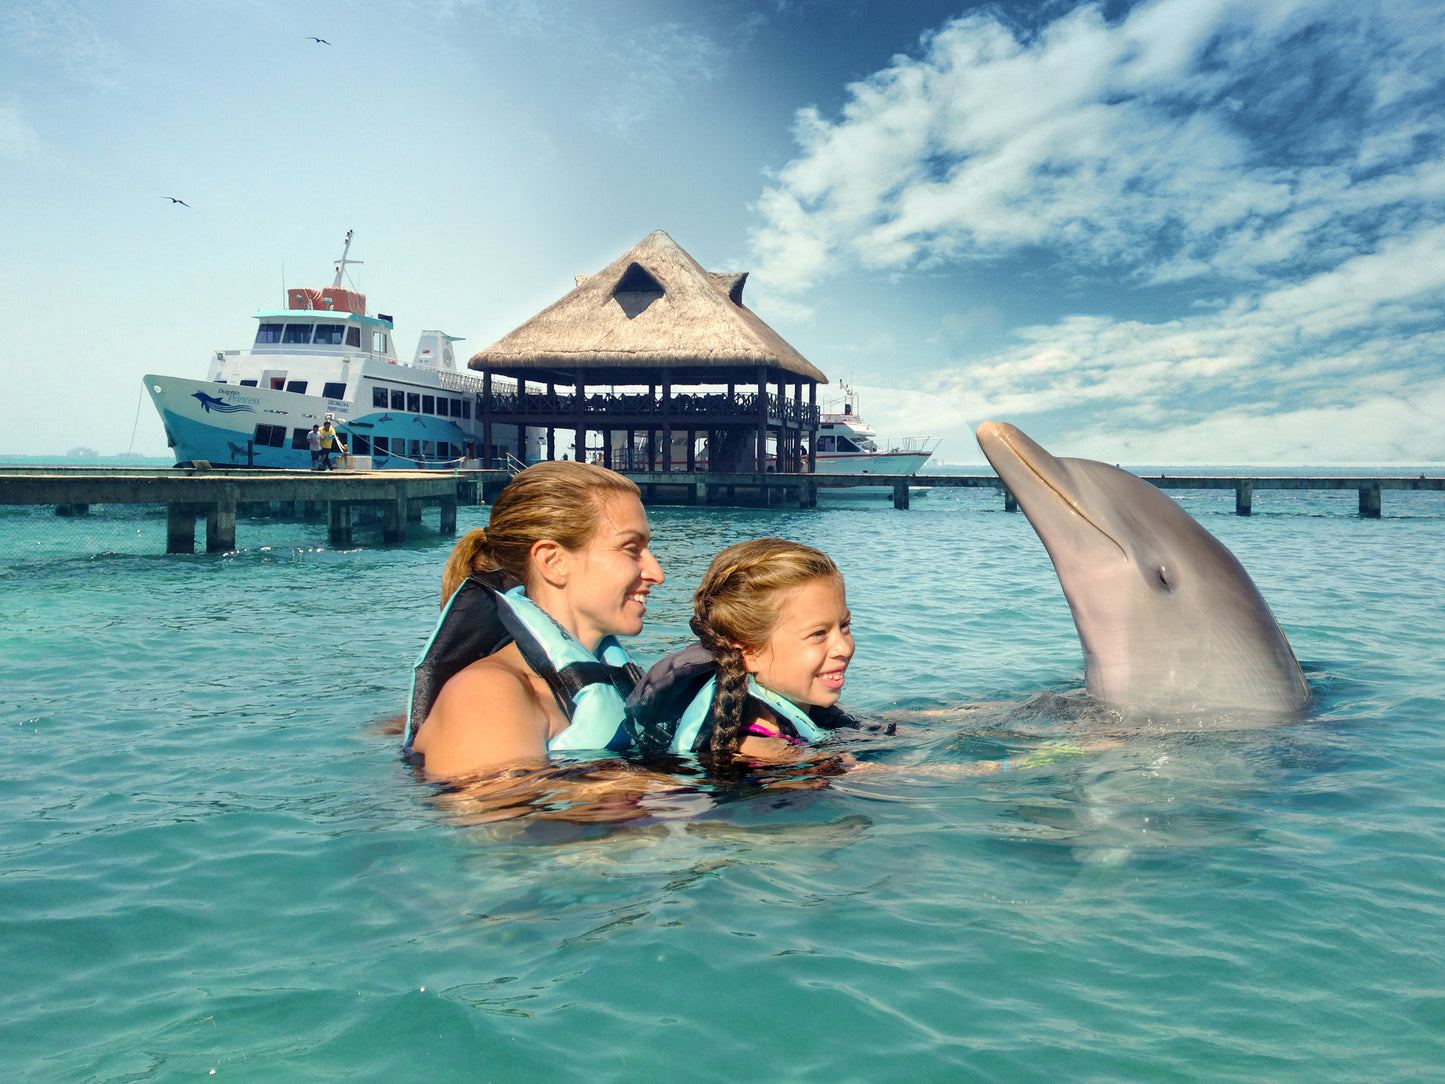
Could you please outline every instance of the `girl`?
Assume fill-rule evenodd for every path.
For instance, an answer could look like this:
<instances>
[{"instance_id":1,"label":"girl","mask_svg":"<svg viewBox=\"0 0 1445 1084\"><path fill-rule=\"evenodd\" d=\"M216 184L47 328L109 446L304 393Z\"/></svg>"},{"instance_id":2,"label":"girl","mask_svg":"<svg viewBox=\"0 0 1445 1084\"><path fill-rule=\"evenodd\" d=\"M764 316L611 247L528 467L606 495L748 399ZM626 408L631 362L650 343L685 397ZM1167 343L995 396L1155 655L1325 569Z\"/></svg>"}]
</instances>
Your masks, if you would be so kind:
<instances>
[{"instance_id":1,"label":"girl","mask_svg":"<svg viewBox=\"0 0 1445 1084\"><path fill-rule=\"evenodd\" d=\"M628 705L634 737L643 752L697 753L721 766L738 755L765 759L788 755L792 747L821 740L829 729L857 722L836 707L854 649L842 576L832 560L815 548L775 538L760 538L734 545L716 555L694 596L694 616L689 623L699 642L658 662L635 689Z\"/></svg>"},{"instance_id":2,"label":"girl","mask_svg":"<svg viewBox=\"0 0 1445 1084\"><path fill-rule=\"evenodd\" d=\"M615 638L641 632L650 589L665 578L650 550L650 531L637 486L620 475L592 464L561 461L539 463L519 473L495 500L487 529L470 532L458 545L445 575L461 584L448 594L442 619L417 664L403 752L420 758L429 776L451 778L505 765L543 760L549 750L617 748L625 744L623 700L641 673Z\"/></svg>"}]
</instances>

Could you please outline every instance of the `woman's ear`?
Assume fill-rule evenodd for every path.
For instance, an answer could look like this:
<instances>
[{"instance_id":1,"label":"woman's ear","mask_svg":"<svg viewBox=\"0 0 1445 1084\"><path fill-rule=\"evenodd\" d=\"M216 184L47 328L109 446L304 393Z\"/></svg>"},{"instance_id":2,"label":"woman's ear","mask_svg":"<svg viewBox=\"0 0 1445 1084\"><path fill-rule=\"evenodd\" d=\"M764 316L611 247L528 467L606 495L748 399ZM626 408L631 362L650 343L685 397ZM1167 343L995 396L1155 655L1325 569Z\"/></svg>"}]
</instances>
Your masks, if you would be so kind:
<instances>
[{"instance_id":1,"label":"woman's ear","mask_svg":"<svg viewBox=\"0 0 1445 1084\"><path fill-rule=\"evenodd\" d=\"M557 542L543 539L534 543L529 552L539 576L549 585L559 589L565 587L568 581L570 570L568 551Z\"/></svg>"}]
</instances>

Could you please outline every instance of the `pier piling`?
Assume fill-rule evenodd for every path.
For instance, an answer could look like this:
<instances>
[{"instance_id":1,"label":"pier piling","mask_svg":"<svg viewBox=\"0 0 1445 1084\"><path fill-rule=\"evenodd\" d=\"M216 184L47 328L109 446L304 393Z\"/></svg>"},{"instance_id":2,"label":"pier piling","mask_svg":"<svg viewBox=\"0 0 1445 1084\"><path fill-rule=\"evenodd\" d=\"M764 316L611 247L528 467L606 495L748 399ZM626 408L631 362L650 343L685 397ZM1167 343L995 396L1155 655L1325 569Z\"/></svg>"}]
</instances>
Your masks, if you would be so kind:
<instances>
[{"instance_id":1,"label":"pier piling","mask_svg":"<svg viewBox=\"0 0 1445 1084\"><path fill-rule=\"evenodd\" d=\"M1367 518L1381 519L1381 486L1377 483L1361 486L1359 490L1359 516Z\"/></svg>"},{"instance_id":2,"label":"pier piling","mask_svg":"<svg viewBox=\"0 0 1445 1084\"><path fill-rule=\"evenodd\" d=\"M1236 514L1240 516L1248 516L1252 514L1252 507L1253 485L1251 481L1246 479L1240 479L1236 487Z\"/></svg>"}]
</instances>

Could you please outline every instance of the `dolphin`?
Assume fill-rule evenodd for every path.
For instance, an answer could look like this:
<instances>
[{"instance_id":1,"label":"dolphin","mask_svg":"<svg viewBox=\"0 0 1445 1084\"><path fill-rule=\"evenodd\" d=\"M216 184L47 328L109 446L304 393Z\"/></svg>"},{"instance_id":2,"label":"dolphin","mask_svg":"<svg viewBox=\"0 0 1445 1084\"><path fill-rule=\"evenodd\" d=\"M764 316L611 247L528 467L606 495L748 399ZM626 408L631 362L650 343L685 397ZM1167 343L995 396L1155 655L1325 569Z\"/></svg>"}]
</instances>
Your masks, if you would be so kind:
<instances>
[{"instance_id":1,"label":"dolphin","mask_svg":"<svg viewBox=\"0 0 1445 1084\"><path fill-rule=\"evenodd\" d=\"M1085 656L1087 693L1099 701L1147 712L1298 712L1308 701L1309 688L1290 645L1253 581L1231 552L1162 491L1124 470L1092 460L1057 458L1012 425L984 421L976 433L981 448L1047 549L1072 613Z\"/></svg>"}]
</instances>

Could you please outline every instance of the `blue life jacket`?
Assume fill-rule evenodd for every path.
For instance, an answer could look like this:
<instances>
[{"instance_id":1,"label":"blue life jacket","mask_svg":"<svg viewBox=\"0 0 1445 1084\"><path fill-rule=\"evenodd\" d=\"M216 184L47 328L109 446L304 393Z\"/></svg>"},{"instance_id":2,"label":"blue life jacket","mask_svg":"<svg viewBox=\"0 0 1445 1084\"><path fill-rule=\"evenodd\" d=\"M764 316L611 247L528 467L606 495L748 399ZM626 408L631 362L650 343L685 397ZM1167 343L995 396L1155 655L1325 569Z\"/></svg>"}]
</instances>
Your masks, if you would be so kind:
<instances>
[{"instance_id":1,"label":"blue life jacket","mask_svg":"<svg viewBox=\"0 0 1445 1084\"><path fill-rule=\"evenodd\" d=\"M668 753L689 754L705 748L711 743L711 729L706 724L716 684L716 661L699 642L661 659L637 684L627 702L629 725L640 744L649 744L648 734L659 734L658 728L670 734ZM858 720L837 707L805 710L775 692L757 684L750 676L748 680L748 696L769 708L778 718L781 733L811 744L824 740L834 728L860 725Z\"/></svg>"},{"instance_id":2,"label":"blue life jacket","mask_svg":"<svg viewBox=\"0 0 1445 1084\"><path fill-rule=\"evenodd\" d=\"M641 671L614 636L604 637L593 654L579 640L526 597L522 587L499 570L473 574L452 595L431 638L415 664L403 754L410 755L417 734L446 682L467 666L515 642L527 665L547 683L571 725L548 741L548 751L624 749L631 739L625 726L625 699L641 676Z\"/></svg>"}]
</instances>

